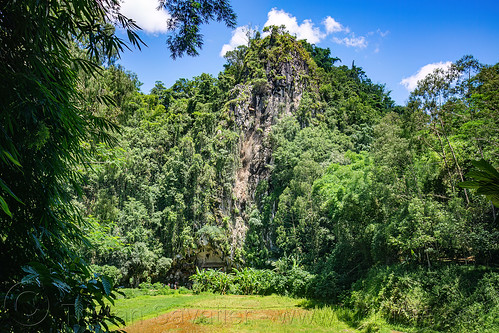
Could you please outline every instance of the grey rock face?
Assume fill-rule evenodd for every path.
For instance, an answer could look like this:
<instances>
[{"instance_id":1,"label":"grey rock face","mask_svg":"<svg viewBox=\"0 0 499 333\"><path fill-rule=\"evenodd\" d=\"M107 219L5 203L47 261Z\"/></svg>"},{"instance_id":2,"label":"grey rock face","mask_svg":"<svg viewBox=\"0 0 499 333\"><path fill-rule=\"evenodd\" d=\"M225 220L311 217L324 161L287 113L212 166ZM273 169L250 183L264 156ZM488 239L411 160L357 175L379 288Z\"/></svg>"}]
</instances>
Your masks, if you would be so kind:
<instances>
[{"instance_id":1,"label":"grey rock face","mask_svg":"<svg viewBox=\"0 0 499 333\"><path fill-rule=\"evenodd\" d=\"M247 83L237 85L232 92L236 98L229 104L229 110L233 113L237 127L240 129L239 154L240 163L233 188L233 193L236 200L234 204L238 209L240 216L236 217L236 223L232 231L232 248L243 245L247 227L243 227L242 220L246 221L245 208L253 202L256 188L260 181L269 179L273 162L270 140L270 134L272 127L282 117L293 114L298 108L304 92L308 84L309 70L307 63L297 55L289 61L278 64L266 63L267 79L254 79Z\"/></svg>"}]
</instances>

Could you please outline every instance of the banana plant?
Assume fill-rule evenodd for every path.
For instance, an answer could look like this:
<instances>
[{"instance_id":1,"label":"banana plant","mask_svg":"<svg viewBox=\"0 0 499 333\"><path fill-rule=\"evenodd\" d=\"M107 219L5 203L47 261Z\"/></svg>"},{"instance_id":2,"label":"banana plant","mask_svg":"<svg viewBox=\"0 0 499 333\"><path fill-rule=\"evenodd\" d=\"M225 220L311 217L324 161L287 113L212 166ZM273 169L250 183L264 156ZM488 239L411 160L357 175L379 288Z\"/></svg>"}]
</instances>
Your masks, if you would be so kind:
<instances>
[{"instance_id":1,"label":"banana plant","mask_svg":"<svg viewBox=\"0 0 499 333\"><path fill-rule=\"evenodd\" d=\"M458 183L458 185L463 188L473 189L477 191L475 193L483 195L492 202L494 206L499 208L499 172L488 162L483 159L478 161L472 161L472 163L475 168L476 169L471 171L466 174L466 178L472 178L475 180L470 180Z\"/></svg>"}]
</instances>

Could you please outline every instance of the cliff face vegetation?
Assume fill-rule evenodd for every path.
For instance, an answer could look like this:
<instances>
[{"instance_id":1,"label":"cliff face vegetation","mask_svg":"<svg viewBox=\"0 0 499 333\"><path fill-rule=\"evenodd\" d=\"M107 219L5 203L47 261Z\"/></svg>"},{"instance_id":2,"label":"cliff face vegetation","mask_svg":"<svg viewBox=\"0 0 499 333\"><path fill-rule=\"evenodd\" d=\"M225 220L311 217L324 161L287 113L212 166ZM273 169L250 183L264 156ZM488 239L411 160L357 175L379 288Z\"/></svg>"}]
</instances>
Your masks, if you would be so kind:
<instances>
[{"instance_id":1,"label":"cliff face vegetation","mask_svg":"<svg viewBox=\"0 0 499 333\"><path fill-rule=\"evenodd\" d=\"M279 36L275 30L268 40L253 43L254 53L248 50L243 61L243 67L255 66L230 92L235 98L227 103L230 114L234 116L239 135L239 167L236 172L233 194L236 200L235 205L241 214L236 217L236 231L240 240L232 246L243 247L246 234L248 215L245 209L255 203L255 193L259 182L268 182L274 162L272 154L271 134L273 126L285 117L293 116L298 110L303 94L308 90L317 89L317 85L312 86L317 79L316 66L303 46L295 41L289 36Z\"/></svg>"},{"instance_id":2,"label":"cliff face vegetation","mask_svg":"<svg viewBox=\"0 0 499 333\"><path fill-rule=\"evenodd\" d=\"M217 79L204 74L190 81L182 79L167 90L159 81L150 96L134 92L134 84L128 84L119 115L113 118L122 123L123 132L116 147L110 148L100 144L102 160L96 161L92 172L86 173L89 183L82 203L90 221L114 235L111 241L122 251L109 253L102 247L103 253L91 252L91 258L95 263L121 267L125 281L135 286L150 275L160 277L155 267L160 259L171 264L169 279L186 281L196 266L225 268L238 267L244 264L250 217L259 184L269 184L274 164L272 135L274 126L284 119L297 117L304 94L318 95L318 68L303 45L290 36L275 29L269 37L262 39L252 39L250 47L241 47L228 55L226 69ZM105 74L125 82L133 78L118 69L110 68ZM266 248L271 247L273 235L268 234ZM87 88L92 95L92 81ZM116 111L102 110L105 115Z\"/></svg>"}]
</instances>

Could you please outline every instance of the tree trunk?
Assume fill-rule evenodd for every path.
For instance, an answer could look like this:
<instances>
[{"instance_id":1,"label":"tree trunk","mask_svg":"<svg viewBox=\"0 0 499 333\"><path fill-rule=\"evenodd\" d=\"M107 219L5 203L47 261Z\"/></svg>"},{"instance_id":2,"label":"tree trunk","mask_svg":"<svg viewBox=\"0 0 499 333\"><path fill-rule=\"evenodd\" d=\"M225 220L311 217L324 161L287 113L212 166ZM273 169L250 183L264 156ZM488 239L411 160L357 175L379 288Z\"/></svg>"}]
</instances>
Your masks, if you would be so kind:
<instances>
[{"instance_id":1,"label":"tree trunk","mask_svg":"<svg viewBox=\"0 0 499 333\"><path fill-rule=\"evenodd\" d=\"M442 128L443 133L451 152L459 174L462 182L464 182L464 177L460 167L453 148L448 138L447 134L445 130L444 124L441 118L442 117L438 117ZM470 203L466 188L465 190L464 188L465 198L466 196L467 205L471 204Z\"/></svg>"},{"instance_id":2,"label":"tree trunk","mask_svg":"<svg viewBox=\"0 0 499 333\"><path fill-rule=\"evenodd\" d=\"M441 146L442 151L442 155L444 162L446 168L448 172L451 184L452 190L454 193L455 189L452 179L452 174L450 173L450 169L447 163L446 159L446 155L444 147L440 134L436 128L435 124L433 124L433 127L434 131L438 138Z\"/></svg>"}]
</instances>

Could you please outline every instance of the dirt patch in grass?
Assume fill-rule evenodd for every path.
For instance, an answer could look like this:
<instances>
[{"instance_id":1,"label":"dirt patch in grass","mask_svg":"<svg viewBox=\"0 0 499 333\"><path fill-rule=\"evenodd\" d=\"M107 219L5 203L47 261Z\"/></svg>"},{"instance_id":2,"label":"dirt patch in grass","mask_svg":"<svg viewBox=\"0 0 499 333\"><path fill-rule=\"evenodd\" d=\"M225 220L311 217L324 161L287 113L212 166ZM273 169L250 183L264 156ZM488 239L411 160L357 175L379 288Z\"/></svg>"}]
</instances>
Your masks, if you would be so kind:
<instances>
[{"instance_id":1,"label":"dirt patch in grass","mask_svg":"<svg viewBox=\"0 0 499 333\"><path fill-rule=\"evenodd\" d=\"M374 320L354 328L346 319L351 312L342 308L334 308L327 306L307 306L303 299L294 299L275 295L267 296L203 295L195 295L188 298L168 296L134 300L123 300L117 304L120 310L124 313L141 312L143 319L138 321L128 319L131 323L124 330L129 333L197 332L235 332L239 333L254 332L278 333L313 332L329 332L352 333L361 331L369 331L371 326L384 333L401 333L390 329L383 320ZM138 319L139 315L130 317Z\"/></svg>"},{"instance_id":2,"label":"dirt patch in grass","mask_svg":"<svg viewBox=\"0 0 499 333\"><path fill-rule=\"evenodd\" d=\"M232 310L224 309L218 310L208 309L178 309L151 319L140 321L124 329L129 333L157 333L170 331L183 332L210 332L229 331L235 326L240 327L256 321L269 321L274 324L283 325L306 320L309 312L303 309L263 310Z\"/></svg>"}]
</instances>

